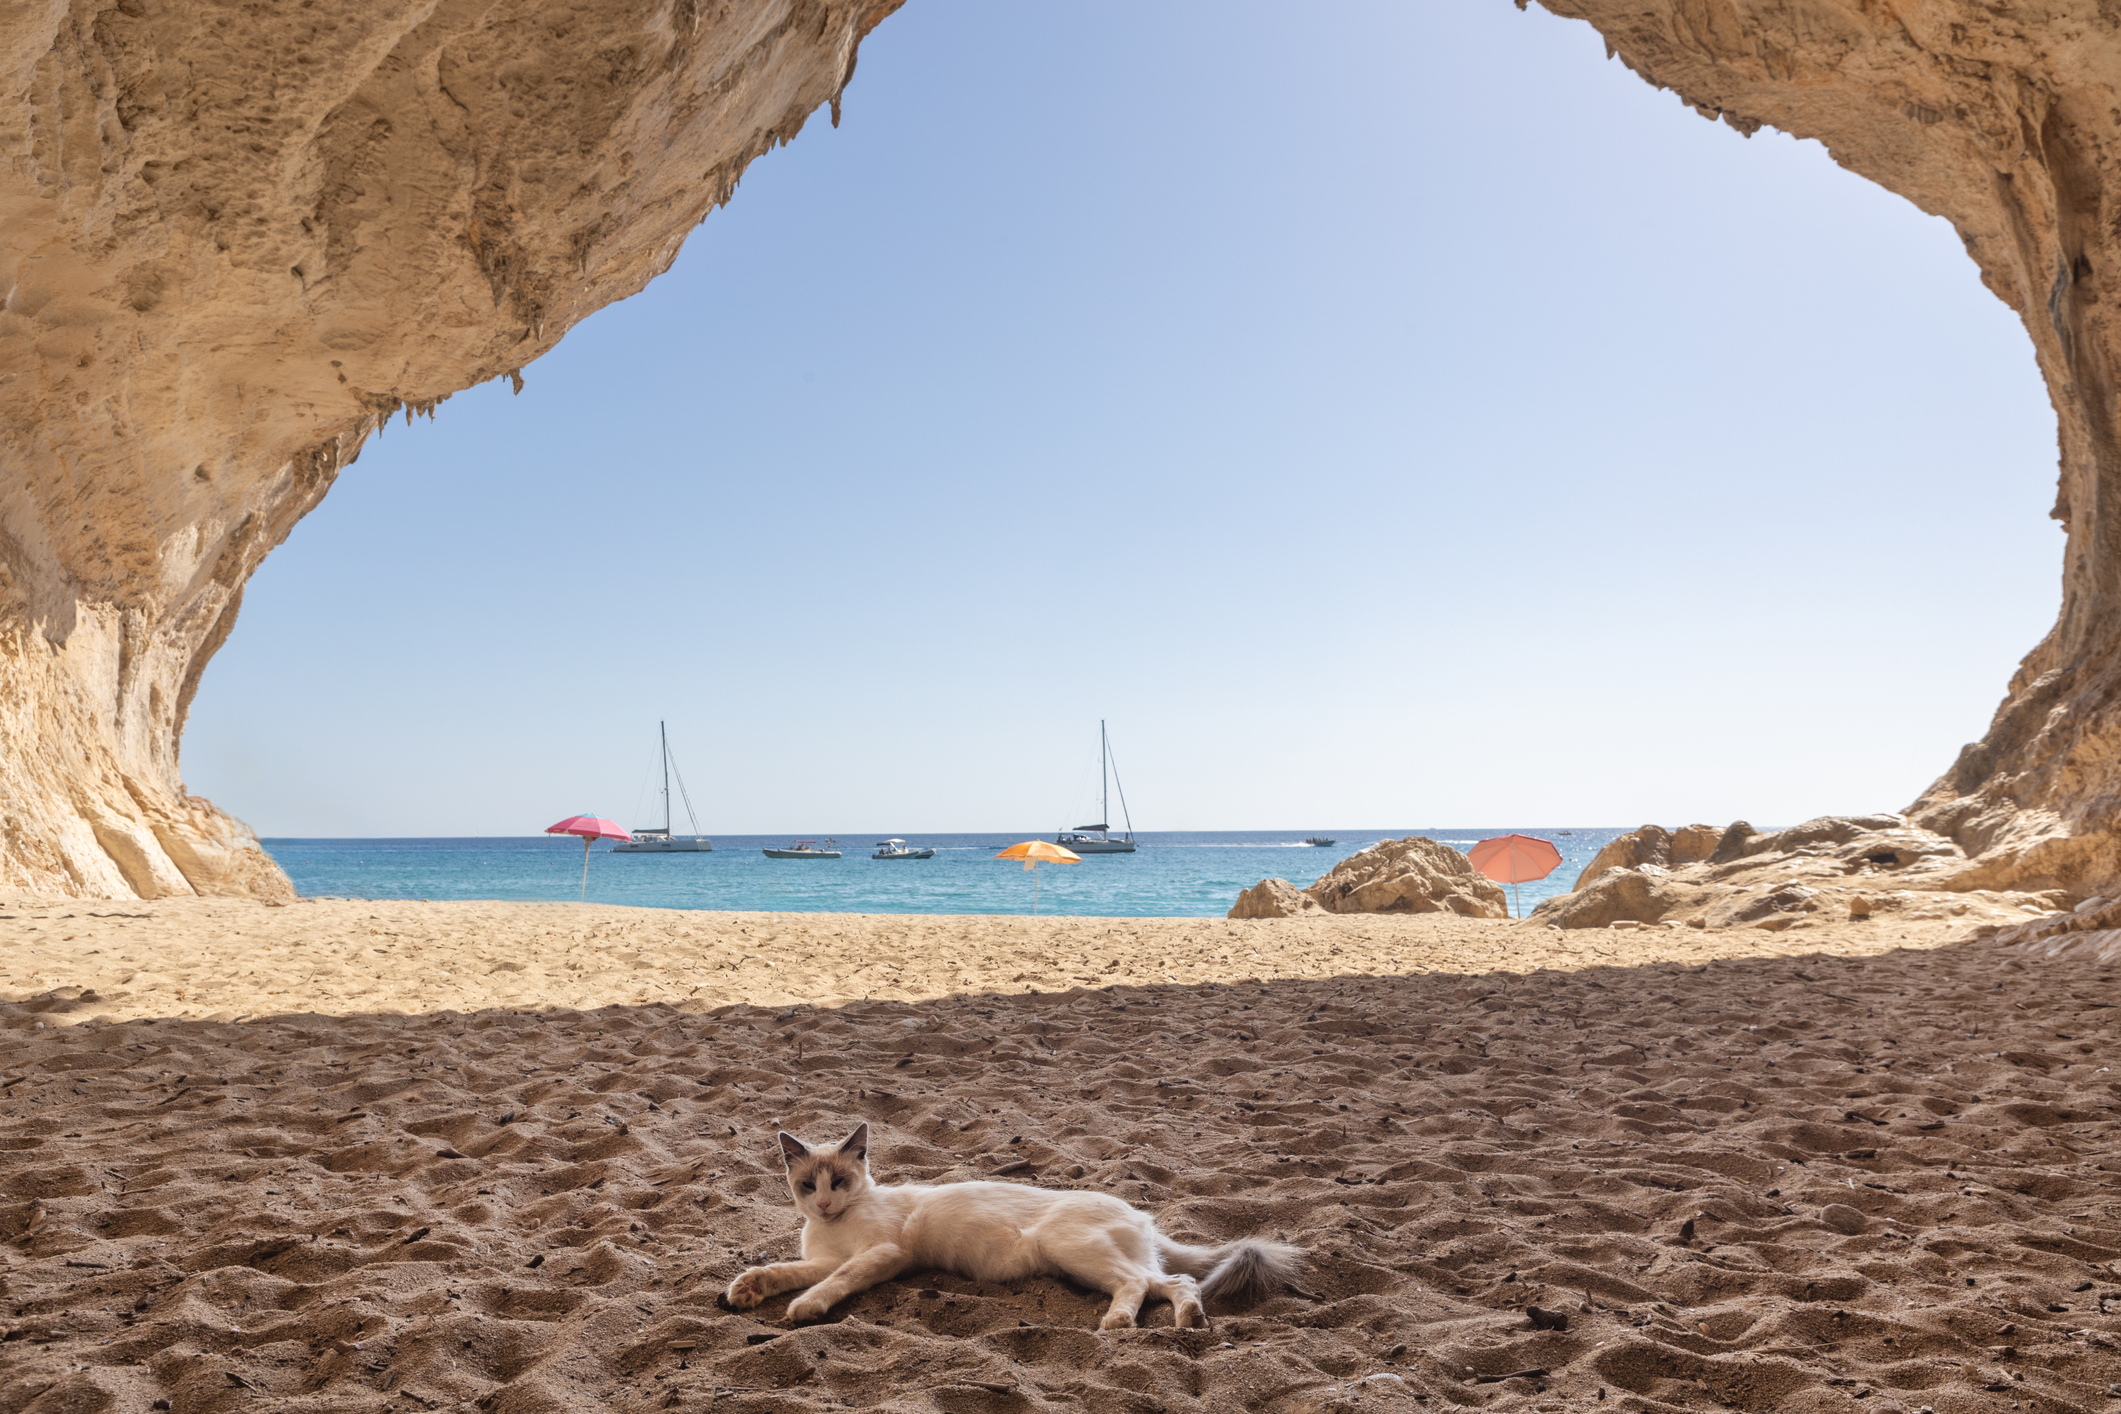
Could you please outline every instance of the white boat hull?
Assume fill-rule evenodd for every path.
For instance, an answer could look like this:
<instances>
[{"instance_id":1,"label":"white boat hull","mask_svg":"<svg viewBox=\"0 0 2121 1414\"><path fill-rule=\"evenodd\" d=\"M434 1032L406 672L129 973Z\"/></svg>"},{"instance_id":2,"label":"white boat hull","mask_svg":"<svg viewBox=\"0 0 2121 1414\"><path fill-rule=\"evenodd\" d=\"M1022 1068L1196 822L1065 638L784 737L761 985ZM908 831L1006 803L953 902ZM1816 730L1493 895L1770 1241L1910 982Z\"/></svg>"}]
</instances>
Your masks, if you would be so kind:
<instances>
[{"instance_id":1,"label":"white boat hull","mask_svg":"<svg viewBox=\"0 0 2121 1414\"><path fill-rule=\"evenodd\" d=\"M615 844L609 852L618 853L644 853L713 852L712 841L704 837L679 837L671 839L631 840Z\"/></svg>"},{"instance_id":2,"label":"white boat hull","mask_svg":"<svg viewBox=\"0 0 2121 1414\"><path fill-rule=\"evenodd\" d=\"M901 859L928 859L934 857L935 850L930 848L896 851L881 851L873 854L871 858L880 860Z\"/></svg>"},{"instance_id":3,"label":"white boat hull","mask_svg":"<svg viewBox=\"0 0 2121 1414\"><path fill-rule=\"evenodd\" d=\"M842 857L842 852L837 850L827 851L779 849L768 848L761 851L766 857L780 859L838 859Z\"/></svg>"}]
</instances>

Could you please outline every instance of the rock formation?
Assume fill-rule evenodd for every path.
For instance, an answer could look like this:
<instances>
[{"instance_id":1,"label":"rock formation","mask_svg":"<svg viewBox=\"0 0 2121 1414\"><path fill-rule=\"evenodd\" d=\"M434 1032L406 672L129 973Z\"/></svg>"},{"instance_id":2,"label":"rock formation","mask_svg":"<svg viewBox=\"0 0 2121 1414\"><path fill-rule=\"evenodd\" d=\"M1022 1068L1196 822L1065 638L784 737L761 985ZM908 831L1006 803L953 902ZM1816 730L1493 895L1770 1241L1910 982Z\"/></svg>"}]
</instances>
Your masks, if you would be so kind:
<instances>
[{"instance_id":1,"label":"rock formation","mask_svg":"<svg viewBox=\"0 0 2121 1414\"><path fill-rule=\"evenodd\" d=\"M1242 892L1226 916L1232 919L1260 919L1290 917L1325 912L1320 904L1288 880L1269 877L1253 887Z\"/></svg>"},{"instance_id":2,"label":"rock formation","mask_svg":"<svg viewBox=\"0 0 2121 1414\"><path fill-rule=\"evenodd\" d=\"M2121 491L2116 314L2121 307L2121 206L2106 189L2121 170L2121 11L2089 0L2034 0L2006 5L1940 0L1883 6L1865 0L1541 0L1553 12L1590 21L1622 63L1701 113L1748 134L1766 124L1823 143L1839 163L1952 223L1985 284L2020 315L2058 413L2061 469L2054 515L2066 530L2062 608L2054 628L2021 664L1989 729L1909 811L1914 823L1949 837L1967 857L1955 880L1961 888L2093 889L2121 878L2121 841L2112 818L2121 790L2121 517L2108 516L2109 492Z\"/></svg>"},{"instance_id":3,"label":"rock formation","mask_svg":"<svg viewBox=\"0 0 2121 1414\"><path fill-rule=\"evenodd\" d=\"M1617 838L1605 845L1578 877L1572 888L1579 890L1611 868L1637 868L1646 864L1669 868L1699 862L1714 854L1727 833L1742 831L1741 839L1753 832L1740 821L1726 830L1706 825L1691 825L1669 832L1653 824Z\"/></svg>"},{"instance_id":4,"label":"rock formation","mask_svg":"<svg viewBox=\"0 0 2121 1414\"><path fill-rule=\"evenodd\" d=\"M1697 825L1671 833L1651 824L1607 844L1570 893L1543 900L1530 914L1529 925L1582 928L1661 923L1717 928L1753 927L1777 931L1831 918L1962 918L1973 932L2062 918L2071 897L2064 891L2000 891L1960 888L1969 861L1955 842L1896 815L1823 818L1763 835L1741 821L1721 830Z\"/></svg>"},{"instance_id":5,"label":"rock formation","mask_svg":"<svg viewBox=\"0 0 2121 1414\"><path fill-rule=\"evenodd\" d=\"M1465 854L1422 836L1383 841L1347 857L1309 888L1299 891L1285 880L1269 879L1244 892L1227 916L1234 918L1286 917L1319 909L1334 913L1423 913L1448 911L1471 918L1503 918L1508 916L1503 890L1474 869Z\"/></svg>"},{"instance_id":6,"label":"rock formation","mask_svg":"<svg viewBox=\"0 0 2121 1414\"><path fill-rule=\"evenodd\" d=\"M0 226L0 448L0 884L13 891L92 896L291 892L248 830L181 786L177 742L202 670L233 625L247 578L391 414L426 412L459 389L518 372L588 313L637 291L670 264L687 232L731 193L750 160L794 135L819 105L838 105L862 37L901 0L628 0L587 7L542 0L315 0L261 5L219 0L54 0L0 16L0 106L8 115Z\"/></svg>"},{"instance_id":7,"label":"rock formation","mask_svg":"<svg viewBox=\"0 0 2121 1414\"><path fill-rule=\"evenodd\" d=\"M1695 902L1693 892L1671 887L1667 882L1668 871L1652 863L1644 866L1620 865L1602 871L1592 883L1579 886L1569 893L1544 900L1534 908L1527 922L1569 929L1608 927L1616 923L1655 923Z\"/></svg>"}]
</instances>

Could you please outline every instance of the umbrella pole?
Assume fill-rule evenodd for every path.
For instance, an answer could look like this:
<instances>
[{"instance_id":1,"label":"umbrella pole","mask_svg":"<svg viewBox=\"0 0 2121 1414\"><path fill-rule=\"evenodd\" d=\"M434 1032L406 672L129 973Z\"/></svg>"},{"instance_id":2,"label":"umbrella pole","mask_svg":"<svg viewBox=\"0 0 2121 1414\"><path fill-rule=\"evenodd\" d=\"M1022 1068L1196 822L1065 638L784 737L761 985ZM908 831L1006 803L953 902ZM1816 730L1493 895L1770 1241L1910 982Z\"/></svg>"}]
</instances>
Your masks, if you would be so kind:
<instances>
[{"instance_id":1,"label":"umbrella pole","mask_svg":"<svg viewBox=\"0 0 2121 1414\"><path fill-rule=\"evenodd\" d=\"M591 839L586 835L583 840L584 847L582 885L581 890L581 901L586 902L586 884L591 844Z\"/></svg>"},{"instance_id":2,"label":"umbrella pole","mask_svg":"<svg viewBox=\"0 0 2121 1414\"><path fill-rule=\"evenodd\" d=\"M1517 840L1513 834L1508 847L1510 871L1512 875L1512 894L1516 917L1522 919L1521 899L1519 895L1518 878L1522 872L1517 863Z\"/></svg>"},{"instance_id":3,"label":"umbrella pole","mask_svg":"<svg viewBox=\"0 0 2121 1414\"><path fill-rule=\"evenodd\" d=\"M1036 863L1034 862L1032 871L1034 875L1034 916L1037 916L1038 900L1038 889L1039 877L1036 872Z\"/></svg>"}]
</instances>

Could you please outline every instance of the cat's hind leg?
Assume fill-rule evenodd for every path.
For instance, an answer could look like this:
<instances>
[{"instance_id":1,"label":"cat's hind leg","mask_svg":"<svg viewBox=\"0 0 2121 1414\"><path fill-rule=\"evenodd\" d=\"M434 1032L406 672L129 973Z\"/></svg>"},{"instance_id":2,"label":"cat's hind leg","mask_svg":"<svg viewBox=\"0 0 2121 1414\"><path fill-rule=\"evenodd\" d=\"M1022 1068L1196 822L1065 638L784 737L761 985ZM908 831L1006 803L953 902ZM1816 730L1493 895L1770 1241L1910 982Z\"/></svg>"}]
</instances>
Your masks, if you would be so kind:
<instances>
[{"instance_id":1,"label":"cat's hind leg","mask_svg":"<svg viewBox=\"0 0 2121 1414\"><path fill-rule=\"evenodd\" d=\"M1180 1329L1197 1327L1205 1329L1209 1324L1196 1280L1191 1276L1181 1275L1159 1276L1150 1280L1147 1287L1149 1294L1168 1300L1173 1305L1175 1326Z\"/></svg>"},{"instance_id":2,"label":"cat's hind leg","mask_svg":"<svg viewBox=\"0 0 2121 1414\"><path fill-rule=\"evenodd\" d=\"M908 1268L910 1260L905 1252L896 1244L886 1243L865 1250L829 1272L810 1289L790 1304L787 1314L793 1322L820 1319L839 1301L895 1277Z\"/></svg>"},{"instance_id":3,"label":"cat's hind leg","mask_svg":"<svg viewBox=\"0 0 2121 1414\"><path fill-rule=\"evenodd\" d=\"M1102 1330L1130 1329L1136 1327L1139 1310L1149 1292L1152 1276L1149 1272L1138 1269L1130 1269L1115 1273L1116 1280L1111 1288L1112 1302L1098 1326Z\"/></svg>"},{"instance_id":4,"label":"cat's hind leg","mask_svg":"<svg viewBox=\"0 0 2121 1414\"><path fill-rule=\"evenodd\" d=\"M1104 1330L1135 1328L1139 1310L1155 1282L1166 1280L1157 1263L1151 1242L1130 1221L1112 1222L1100 1213L1099 1221L1056 1224L1040 1234L1041 1251L1046 1260L1080 1285L1109 1293L1113 1299L1099 1326Z\"/></svg>"},{"instance_id":5,"label":"cat's hind leg","mask_svg":"<svg viewBox=\"0 0 2121 1414\"><path fill-rule=\"evenodd\" d=\"M746 1310L781 1292L811 1285L828 1277L834 1271L834 1263L805 1260L750 1268L739 1275L726 1290L724 1298L728 1306L737 1310Z\"/></svg>"}]
</instances>

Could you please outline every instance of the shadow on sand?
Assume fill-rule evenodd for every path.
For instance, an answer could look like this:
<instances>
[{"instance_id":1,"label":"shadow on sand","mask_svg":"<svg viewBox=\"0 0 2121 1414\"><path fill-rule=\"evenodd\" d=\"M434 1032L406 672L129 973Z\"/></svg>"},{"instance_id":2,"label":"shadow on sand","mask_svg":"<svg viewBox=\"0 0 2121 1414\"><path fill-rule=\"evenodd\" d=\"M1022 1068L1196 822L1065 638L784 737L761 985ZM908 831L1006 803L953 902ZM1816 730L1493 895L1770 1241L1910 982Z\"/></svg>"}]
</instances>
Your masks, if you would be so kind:
<instances>
[{"instance_id":1,"label":"shadow on sand","mask_svg":"<svg viewBox=\"0 0 2121 1414\"><path fill-rule=\"evenodd\" d=\"M23 1411L456 1409L1003 1410L1590 1408L1695 1409L2105 1408L2121 1367L2104 1302L2121 1303L2114 969L2064 958L2032 970L1989 946L1852 958L1822 956L1515 975L1338 978L688 1013L665 1007L52 1025L81 1004L54 998L0 1008L0 1242L7 1244L0 1408ZM792 1331L782 1298L747 1316L717 1310L714 1293L750 1258L791 1253L797 1224L779 1177L774 1130L834 1139L862 1118L874 1125L878 1180L990 1177L1116 1192L1188 1238L1274 1233L1311 1249L1302 1287L1182 1333L1154 1306L1140 1332L1098 1335L1103 1298L1051 1279L1004 1288L919 1273L846 1302L827 1324ZM1533 1305L1568 1316L1566 1330L1533 1328Z\"/></svg>"}]
</instances>

